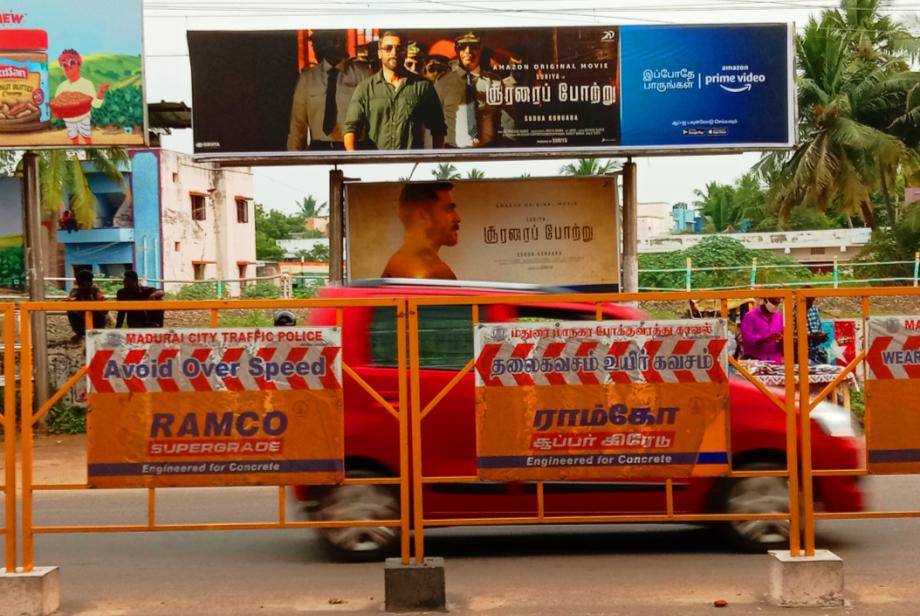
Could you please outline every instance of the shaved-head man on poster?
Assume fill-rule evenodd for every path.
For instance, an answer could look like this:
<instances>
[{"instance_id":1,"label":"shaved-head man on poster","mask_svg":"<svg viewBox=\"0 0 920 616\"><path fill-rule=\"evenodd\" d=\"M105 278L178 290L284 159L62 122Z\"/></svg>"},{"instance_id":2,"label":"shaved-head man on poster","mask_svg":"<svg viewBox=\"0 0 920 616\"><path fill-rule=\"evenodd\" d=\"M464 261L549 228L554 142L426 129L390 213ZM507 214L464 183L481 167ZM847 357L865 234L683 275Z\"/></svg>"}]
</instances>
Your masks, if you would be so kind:
<instances>
[{"instance_id":1,"label":"shaved-head man on poster","mask_svg":"<svg viewBox=\"0 0 920 616\"><path fill-rule=\"evenodd\" d=\"M381 277L387 278L418 278L454 280L458 278L448 264L441 259L438 253L442 246L455 246L458 241L458 233L461 220L451 194L453 183L441 182L406 184L399 195L398 214L404 229L402 245L390 258Z\"/></svg>"}]
</instances>

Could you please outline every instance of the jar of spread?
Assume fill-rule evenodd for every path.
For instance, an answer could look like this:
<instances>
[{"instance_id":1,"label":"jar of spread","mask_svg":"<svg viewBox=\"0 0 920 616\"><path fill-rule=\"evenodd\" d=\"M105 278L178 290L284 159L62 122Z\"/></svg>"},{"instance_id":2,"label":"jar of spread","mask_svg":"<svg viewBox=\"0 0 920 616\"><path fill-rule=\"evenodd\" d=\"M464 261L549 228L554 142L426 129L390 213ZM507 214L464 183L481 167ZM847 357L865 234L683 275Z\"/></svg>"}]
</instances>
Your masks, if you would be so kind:
<instances>
[{"instance_id":1,"label":"jar of spread","mask_svg":"<svg viewBox=\"0 0 920 616\"><path fill-rule=\"evenodd\" d=\"M49 129L51 124L49 103L48 36L45 30L11 29L0 31L0 132L29 132Z\"/></svg>"}]
</instances>

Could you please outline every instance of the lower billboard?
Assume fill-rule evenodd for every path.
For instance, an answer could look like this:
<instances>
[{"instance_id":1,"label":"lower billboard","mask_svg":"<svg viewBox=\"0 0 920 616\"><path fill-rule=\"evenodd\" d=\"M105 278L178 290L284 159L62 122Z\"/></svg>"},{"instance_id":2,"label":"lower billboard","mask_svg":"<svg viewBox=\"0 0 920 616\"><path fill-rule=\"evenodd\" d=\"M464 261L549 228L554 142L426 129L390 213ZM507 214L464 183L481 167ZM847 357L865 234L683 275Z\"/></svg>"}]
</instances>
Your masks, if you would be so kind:
<instances>
[{"instance_id":1,"label":"lower billboard","mask_svg":"<svg viewBox=\"0 0 920 616\"><path fill-rule=\"evenodd\" d=\"M346 187L348 272L350 279L402 278L506 282L613 289L619 283L616 184L614 177L578 177L443 181L431 182L348 183Z\"/></svg>"}]
</instances>

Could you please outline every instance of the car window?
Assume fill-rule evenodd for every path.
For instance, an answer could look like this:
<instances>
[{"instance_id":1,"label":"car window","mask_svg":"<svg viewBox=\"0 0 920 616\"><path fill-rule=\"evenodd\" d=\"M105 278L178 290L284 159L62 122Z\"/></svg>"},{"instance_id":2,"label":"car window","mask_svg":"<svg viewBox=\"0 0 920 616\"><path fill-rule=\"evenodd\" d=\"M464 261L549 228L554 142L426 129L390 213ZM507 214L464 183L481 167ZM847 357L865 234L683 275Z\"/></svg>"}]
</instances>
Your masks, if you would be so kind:
<instances>
[{"instance_id":1,"label":"car window","mask_svg":"<svg viewBox=\"0 0 920 616\"><path fill-rule=\"evenodd\" d=\"M421 367L429 369L460 369L473 357L472 313L470 306L421 306L419 314L420 342L419 350ZM378 307L374 309L370 329L370 353L372 365L391 367L397 367L396 311L391 308Z\"/></svg>"},{"instance_id":2,"label":"car window","mask_svg":"<svg viewBox=\"0 0 920 616\"><path fill-rule=\"evenodd\" d=\"M587 309L580 311L538 306L518 306L515 321L544 321L548 320L557 321L594 321L596 316L593 309Z\"/></svg>"}]
</instances>

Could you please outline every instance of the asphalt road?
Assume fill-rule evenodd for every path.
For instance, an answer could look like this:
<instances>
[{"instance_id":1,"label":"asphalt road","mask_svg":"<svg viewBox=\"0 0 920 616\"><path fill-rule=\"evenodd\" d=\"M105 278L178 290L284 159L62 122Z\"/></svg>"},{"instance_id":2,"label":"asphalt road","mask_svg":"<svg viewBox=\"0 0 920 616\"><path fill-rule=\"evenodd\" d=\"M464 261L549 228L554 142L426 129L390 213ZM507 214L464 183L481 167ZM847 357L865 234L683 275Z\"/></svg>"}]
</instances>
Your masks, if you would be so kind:
<instances>
[{"instance_id":1,"label":"asphalt road","mask_svg":"<svg viewBox=\"0 0 920 616\"><path fill-rule=\"evenodd\" d=\"M430 530L427 543L428 554L445 557L449 608L452 613L497 615L562 614L654 615L663 614L791 614L789 610L766 605L768 556L731 553L710 530L684 526L520 527ZM375 614L383 611L383 565L331 563L316 536L308 530L42 535L36 539L36 564L61 566L63 614L103 616L201 614ZM834 610L805 610L809 614L917 614L920 603L920 519L825 521L819 528L819 547L830 549L844 558L848 606ZM157 506L161 522L272 520L276 504L275 489L241 488L231 489L158 491ZM141 523L147 518L144 491L96 491L73 493L41 493L35 505L38 524ZM920 509L919 479L911 477L873 478L867 482L873 509ZM716 599L728 600L728 607L720 609L711 604Z\"/></svg>"}]
</instances>

